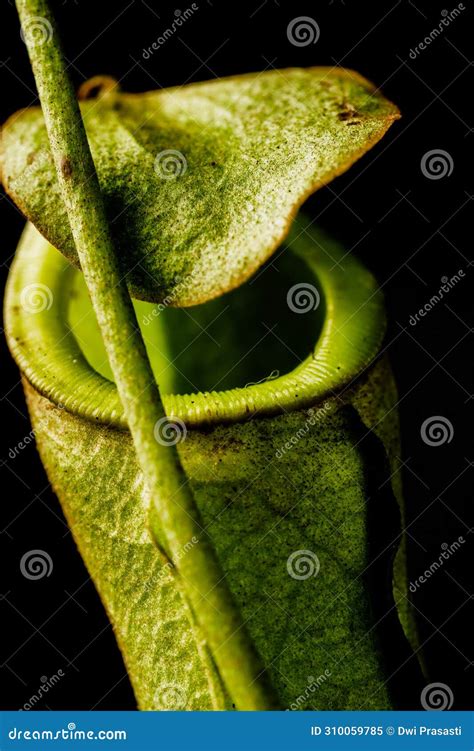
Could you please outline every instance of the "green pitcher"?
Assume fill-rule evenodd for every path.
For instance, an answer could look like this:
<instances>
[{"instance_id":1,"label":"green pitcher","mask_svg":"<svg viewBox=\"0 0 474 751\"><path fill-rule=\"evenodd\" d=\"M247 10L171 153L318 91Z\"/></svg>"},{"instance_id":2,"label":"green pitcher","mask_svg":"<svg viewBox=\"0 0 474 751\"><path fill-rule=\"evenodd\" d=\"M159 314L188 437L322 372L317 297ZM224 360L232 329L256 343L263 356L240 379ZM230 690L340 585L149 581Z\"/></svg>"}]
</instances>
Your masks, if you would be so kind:
<instances>
[{"instance_id":1,"label":"green pitcher","mask_svg":"<svg viewBox=\"0 0 474 751\"><path fill-rule=\"evenodd\" d=\"M134 301L135 310L169 419L155 425L155 441L176 446L200 513L203 530L210 538L230 590L282 707L292 709L387 709L393 706L377 611L377 593L370 572L385 549L376 550L372 512L392 518L394 503L400 511L392 542L399 544L393 567L393 608L412 646L417 642L407 599L405 548L400 533L403 511L399 471L399 435L396 388L383 348L385 321L383 298L372 275L349 253L296 211L308 194L345 169L378 139L397 115L396 109L357 74L319 69L264 73L141 95L126 95L113 89L81 106L97 171ZM180 563L200 541L191 537L172 561L156 520L153 537L149 530L149 499L67 223L40 110L31 108L5 125L2 153L3 184L29 219L12 267L5 301L8 344L20 369L39 452L80 551L109 616L141 709L230 709L234 706L202 629L199 608L192 606L180 579ZM204 595L201 608L213 607Z\"/></svg>"}]
</instances>

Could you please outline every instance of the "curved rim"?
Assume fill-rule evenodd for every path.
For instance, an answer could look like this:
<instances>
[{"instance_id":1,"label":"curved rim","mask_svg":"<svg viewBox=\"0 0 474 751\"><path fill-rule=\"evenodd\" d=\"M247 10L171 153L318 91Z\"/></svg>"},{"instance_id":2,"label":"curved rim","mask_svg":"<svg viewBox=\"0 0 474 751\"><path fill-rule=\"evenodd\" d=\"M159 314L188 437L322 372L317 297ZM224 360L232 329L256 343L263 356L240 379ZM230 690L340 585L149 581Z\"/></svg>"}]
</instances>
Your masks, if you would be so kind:
<instances>
[{"instance_id":1,"label":"curved rim","mask_svg":"<svg viewBox=\"0 0 474 751\"><path fill-rule=\"evenodd\" d=\"M377 355L385 333L385 318L382 294L373 277L356 259L346 254L342 248L311 226L308 219L297 218L285 245L305 261L315 277L315 286L325 303L325 317L320 334L310 355L293 370L274 380L225 391L203 392L185 395L163 394L163 400L168 416L192 426L241 421L255 415L272 415L310 406L344 387L360 374ZM48 243L32 225L28 223L21 238L7 284L5 313L7 341L18 366L36 390L56 404L81 417L123 429L127 427L116 385L91 368L67 323L68 289L74 269L65 258Z\"/></svg>"}]
</instances>

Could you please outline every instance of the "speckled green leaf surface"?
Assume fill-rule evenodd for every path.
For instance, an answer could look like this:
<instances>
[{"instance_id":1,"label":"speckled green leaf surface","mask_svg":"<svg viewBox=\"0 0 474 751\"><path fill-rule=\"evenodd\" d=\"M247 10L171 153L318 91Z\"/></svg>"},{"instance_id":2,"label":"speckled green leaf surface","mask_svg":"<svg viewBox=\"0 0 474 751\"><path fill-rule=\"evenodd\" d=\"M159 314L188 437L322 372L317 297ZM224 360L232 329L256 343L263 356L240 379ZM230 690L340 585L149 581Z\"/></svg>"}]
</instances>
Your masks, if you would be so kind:
<instances>
[{"instance_id":1,"label":"speckled green leaf surface","mask_svg":"<svg viewBox=\"0 0 474 751\"><path fill-rule=\"evenodd\" d=\"M229 584L283 706L301 709L388 709L390 705L382 658L373 626L369 595L364 573L369 564L367 482L371 458L368 448L359 444L365 431L360 416L351 405L334 399L307 411L203 431L191 430L179 451L205 524L210 533ZM169 570L147 531L147 499L129 435L64 413L29 388L29 407L42 460L62 505L77 543L111 619L141 708L217 709L226 707L226 697L203 639L180 591L178 571ZM280 457L278 452L296 435L302 435L295 447ZM315 428L307 427L321 409ZM315 692L314 679L324 676ZM313 565L318 575L307 575Z\"/></svg>"},{"instance_id":2,"label":"speckled green leaf surface","mask_svg":"<svg viewBox=\"0 0 474 751\"><path fill-rule=\"evenodd\" d=\"M395 388L386 360L374 360L385 330L381 296L370 274L339 246L301 221L295 227L290 248L317 274L311 278L321 293L322 321L304 319L315 328L312 353L294 370L270 381L245 385L246 370L234 375L245 384L222 392L165 395L167 412L184 421L188 429L178 449L200 513L236 602L283 707L294 709L385 709L392 706L383 649L377 624L377 593L369 576L375 559L373 521L374 507L385 521L395 514L399 524L387 531L390 544L398 540L401 498L398 474L398 429ZM22 240L8 285L7 324L9 343L24 374L29 408L42 461L112 623L141 709L221 709L232 707L199 624L199 613L192 611L180 582L179 559L173 568L149 532L149 504L129 433L120 412L115 386L101 371L100 343L79 284L81 275L30 228ZM200 305L191 315L171 309L152 319L162 328L159 339L143 326L164 357L163 329L178 330L189 344L193 325L201 326ZM182 372L166 381L172 391L178 380L216 367L202 339L197 353L180 362ZM243 331L234 306L227 335L234 347L220 347L220 359L240 360L236 341ZM292 313L288 342L295 349L305 327L302 313ZM292 253L285 268L287 286L304 277ZM396 598L406 604L403 560L397 568ZM385 597L390 597L390 560L385 569ZM248 290L239 290L246 312L251 307ZM49 294L35 302L24 290ZM154 305L136 310L153 317ZM182 555L192 555L192 539ZM266 367L274 363L268 350Z\"/></svg>"},{"instance_id":3,"label":"speckled green leaf surface","mask_svg":"<svg viewBox=\"0 0 474 751\"><path fill-rule=\"evenodd\" d=\"M97 425L58 409L27 386L28 403L40 454L52 485L59 498L72 532L114 627L139 704L141 709L225 709L225 695L200 631L166 563L166 558L159 553L150 536L147 521L148 500L129 434Z\"/></svg>"},{"instance_id":4,"label":"speckled green leaf surface","mask_svg":"<svg viewBox=\"0 0 474 751\"><path fill-rule=\"evenodd\" d=\"M100 99L82 102L81 107L115 242L132 294L139 299L167 300L174 305L189 305L205 301L241 284L260 266L282 240L298 207L310 193L342 172L379 140L398 114L397 109L357 73L333 68L312 68L265 72L136 95L111 92ZM55 173L41 110L33 107L13 115L3 129L1 156L2 181L15 202L51 243L77 264L77 257Z\"/></svg>"}]
</instances>

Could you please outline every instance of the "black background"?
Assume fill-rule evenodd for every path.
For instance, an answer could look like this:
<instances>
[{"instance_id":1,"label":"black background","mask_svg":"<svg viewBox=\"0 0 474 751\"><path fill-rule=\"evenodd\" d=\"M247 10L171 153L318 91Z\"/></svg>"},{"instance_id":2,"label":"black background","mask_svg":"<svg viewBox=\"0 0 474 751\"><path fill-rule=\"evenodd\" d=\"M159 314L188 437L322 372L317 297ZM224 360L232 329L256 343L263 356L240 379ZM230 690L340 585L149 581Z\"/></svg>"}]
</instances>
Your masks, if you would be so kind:
<instances>
[{"instance_id":1,"label":"black background","mask_svg":"<svg viewBox=\"0 0 474 751\"><path fill-rule=\"evenodd\" d=\"M385 292L390 321L387 343L399 387L411 579L417 578L439 555L442 543L451 543L461 535L469 541L470 465L468 451L472 442L471 395L472 331L467 314L472 305L469 259L472 231L465 232L472 209L472 191L465 166L472 141L472 68L466 28L473 20L469 0L459 18L413 60L408 53L440 22L442 9L455 7L438 3L330 2L198 2L199 10L147 61L141 54L172 22L175 10L190 7L149 0L120 0L108 3L65 0L56 4L71 74L76 84L98 73L109 73L121 81L122 88L136 91L274 67L338 65L356 69L379 86L401 109L403 118L374 149L344 175L316 194L308 204L313 217L347 244L374 271ZM41 677L64 671L65 677L36 708L118 709L135 708L134 699L111 629L44 474L33 444L12 459L7 455L30 430L17 370L3 343L2 429L3 547L6 552L3 622L11 627L11 637L3 642L5 708L20 708L41 684ZM467 684L472 670L467 631L463 628L469 607L469 569L466 543L414 596L430 681L446 682L455 695L454 709L468 708ZM1 13L0 102L2 121L17 109L36 103L35 89L13 4L3 0ZM1 194L2 282L6 277L23 219L8 198ZM22 554L34 548L46 549L55 563L51 576L35 582L24 579L18 567ZM455 431L451 442L433 448L422 441L419 429L424 420L436 414L449 419ZM299 48L289 43L286 30L292 18L309 15L320 25L318 43ZM408 319L438 291L443 276L450 277L461 268L467 276L416 327ZM420 159L433 148L448 151L454 164L452 174L436 181L421 172Z\"/></svg>"}]
</instances>

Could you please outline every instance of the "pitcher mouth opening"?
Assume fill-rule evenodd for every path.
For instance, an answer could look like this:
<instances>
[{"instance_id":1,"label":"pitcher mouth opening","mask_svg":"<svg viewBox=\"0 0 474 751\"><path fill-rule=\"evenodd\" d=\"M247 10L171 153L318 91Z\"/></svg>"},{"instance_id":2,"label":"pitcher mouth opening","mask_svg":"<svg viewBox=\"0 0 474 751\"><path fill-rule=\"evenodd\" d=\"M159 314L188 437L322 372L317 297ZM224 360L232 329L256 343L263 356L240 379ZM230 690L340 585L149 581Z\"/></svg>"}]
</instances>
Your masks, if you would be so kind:
<instances>
[{"instance_id":1,"label":"pitcher mouth opening","mask_svg":"<svg viewBox=\"0 0 474 751\"><path fill-rule=\"evenodd\" d=\"M377 355L385 333L384 299L373 277L357 260L300 216L295 222L281 254L243 286L211 302L188 309L173 308L168 304L135 303L136 313L168 416L181 419L189 427L244 420L256 414L266 416L308 407L350 384ZM127 425L82 275L29 224L22 235L7 286L5 315L8 344L22 372L35 389L54 403L81 417L124 429Z\"/></svg>"}]
</instances>

